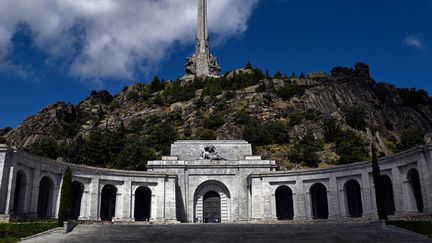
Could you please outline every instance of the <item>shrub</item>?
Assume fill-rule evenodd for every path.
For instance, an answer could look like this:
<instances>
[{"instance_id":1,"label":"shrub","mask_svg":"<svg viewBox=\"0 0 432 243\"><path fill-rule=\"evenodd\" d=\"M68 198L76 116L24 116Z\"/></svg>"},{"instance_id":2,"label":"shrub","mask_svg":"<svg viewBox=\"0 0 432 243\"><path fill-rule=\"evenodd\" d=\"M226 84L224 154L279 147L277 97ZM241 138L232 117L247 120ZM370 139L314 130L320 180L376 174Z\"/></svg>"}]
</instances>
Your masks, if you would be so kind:
<instances>
[{"instance_id":1,"label":"shrub","mask_svg":"<svg viewBox=\"0 0 432 243\"><path fill-rule=\"evenodd\" d=\"M217 138L217 133L213 130L201 128L199 128L196 132L196 136L198 139L205 140L216 140Z\"/></svg>"},{"instance_id":2,"label":"shrub","mask_svg":"<svg viewBox=\"0 0 432 243\"><path fill-rule=\"evenodd\" d=\"M304 164L310 167L315 167L318 165L319 159L317 152L321 150L322 146L320 142L315 139L314 135L309 131L305 136L296 143L294 145L288 155L288 159L296 163Z\"/></svg>"},{"instance_id":3,"label":"shrub","mask_svg":"<svg viewBox=\"0 0 432 243\"><path fill-rule=\"evenodd\" d=\"M399 144L397 145L397 149L398 151L402 151L413 147L417 145L421 145L425 144L424 137L425 133L422 131L418 129L407 129L402 132L401 136L401 140Z\"/></svg>"},{"instance_id":4,"label":"shrub","mask_svg":"<svg viewBox=\"0 0 432 243\"><path fill-rule=\"evenodd\" d=\"M403 102L403 105L415 108L417 105L422 104L427 104L428 96L429 98L428 92L422 89L410 88L406 88L402 89L399 89L398 92Z\"/></svg>"},{"instance_id":5,"label":"shrub","mask_svg":"<svg viewBox=\"0 0 432 243\"><path fill-rule=\"evenodd\" d=\"M246 124L243 130L243 137L249 142L255 145L259 145L278 144L283 144L289 142L288 129L286 125L280 122L273 122L261 123L258 119L254 118L254 119L251 118Z\"/></svg>"},{"instance_id":6,"label":"shrub","mask_svg":"<svg viewBox=\"0 0 432 243\"><path fill-rule=\"evenodd\" d=\"M221 115L217 114L213 114L209 116L205 118L204 117L204 122L203 127L206 129L218 129L222 126L224 125L225 121L223 117Z\"/></svg>"},{"instance_id":7,"label":"shrub","mask_svg":"<svg viewBox=\"0 0 432 243\"><path fill-rule=\"evenodd\" d=\"M343 132L339 125L338 124L337 120L333 118L332 118L330 119L329 119L325 122L323 127L324 139L326 143L331 143L336 142L336 140L343 136Z\"/></svg>"},{"instance_id":8,"label":"shrub","mask_svg":"<svg viewBox=\"0 0 432 243\"><path fill-rule=\"evenodd\" d=\"M245 125L251 118L247 112L244 111L241 111L237 112L234 116L234 123L237 125Z\"/></svg>"},{"instance_id":9,"label":"shrub","mask_svg":"<svg viewBox=\"0 0 432 243\"><path fill-rule=\"evenodd\" d=\"M163 83L159 78L160 77L155 76L152 81L150 85L150 89L152 93L160 91L164 89L165 87L164 81Z\"/></svg>"},{"instance_id":10,"label":"shrub","mask_svg":"<svg viewBox=\"0 0 432 243\"><path fill-rule=\"evenodd\" d=\"M68 166L64 173L63 178L61 190L60 203L59 211L58 216L58 226L61 227L63 226L63 222L68 220L70 212L71 202L72 179L72 174L71 170Z\"/></svg>"},{"instance_id":11,"label":"shrub","mask_svg":"<svg viewBox=\"0 0 432 243\"><path fill-rule=\"evenodd\" d=\"M154 150L148 147L141 141L140 141L139 137L134 136L129 138L125 146L122 151L118 154L113 162L109 166L109 167L117 169L133 170L146 171L146 166L148 161L156 159L156 154Z\"/></svg>"},{"instance_id":12,"label":"shrub","mask_svg":"<svg viewBox=\"0 0 432 243\"><path fill-rule=\"evenodd\" d=\"M364 130L368 124L366 120L366 116L367 116L366 112L363 108L355 106L351 106L349 107L343 107L342 110L345 116L346 123L353 128L357 130Z\"/></svg>"},{"instance_id":13,"label":"shrub","mask_svg":"<svg viewBox=\"0 0 432 243\"><path fill-rule=\"evenodd\" d=\"M149 145L164 154L168 154L170 149L170 145L177 139L177 134L175 128L171 125L168 123L164 122L162 123L151 127L147 130L149 131L148 138Z\"/></svg>"},{"instance_id":14,"label":"shrub","mask_svg":"<svg viewBox=\"0 0 432 243\"><path fill-rule=\"evenodd\" d=\"M26 151L33 154L53 159L56 159L65 155L66 151L64 146L60 145L55 139L49 137L47 138L43 138L40 140L25 148Z\"/></svg>"},{"instance_id":15,"label":"shrub","mask_svg":"<svg viewBox=\"0 0 432 243\"><path fill-rule=\"evenodd\" d=\"M295 84L285 84L284 86L280 88L276 91L277 95L285 101L286 101L290 99L295 96L297 96L301 97L305 93L305 89Z\"/></svg>"},{"instance_id":16,"label":"shrub","mask_svg":"<svg viewBox=\"0 0 432 243\"><path fill-rule=\"evenodd\" d=\"M364 141L362 138L352 131L345 131L340 135L343 135L336 140L336 153L341 157L338 162L340 164L345 164L352 163L365 160L369 158L369 152L367 148L368 142Z\"/></svg>"}]
</instances>

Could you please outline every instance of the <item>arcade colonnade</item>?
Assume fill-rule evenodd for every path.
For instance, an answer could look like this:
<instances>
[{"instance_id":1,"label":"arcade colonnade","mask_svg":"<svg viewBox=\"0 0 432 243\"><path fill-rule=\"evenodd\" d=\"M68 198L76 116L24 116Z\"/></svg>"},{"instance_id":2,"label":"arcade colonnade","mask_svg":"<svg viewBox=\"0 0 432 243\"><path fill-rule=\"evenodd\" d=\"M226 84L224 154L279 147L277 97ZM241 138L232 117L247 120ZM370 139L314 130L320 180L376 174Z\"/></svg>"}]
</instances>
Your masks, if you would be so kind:
<instances>
[{"instance_id":1,"label":"arcade colonnade","mask_svg":"<svg viewBox=\"0 0 432 243\"><path fill-rule=\"evenodd\" d=\"M370 162L363 162L326 169L318 169L299 171L275 171L275 161L265 161L256 156L246 155L244 159L220 161L202 160L179 160L178 156L165 157L160 161L149 161L149 172L142 172L111 170L68 164L39 157L3 146L0 150L0 212L2 219L49 218L56 218L58 214L63 171L68 167L72 168L73 175L71 213L69 217L81 220L89 220L183 222L236 222L282 220L302 220L327 219L334 220L350 218L377 219L375 195ZM391 157L384 158L380 162L381 172L385 189L386 211L388 215L393 215L432 214L431 161L432 146L421 146Z\"/></svg>"}]
</instances>

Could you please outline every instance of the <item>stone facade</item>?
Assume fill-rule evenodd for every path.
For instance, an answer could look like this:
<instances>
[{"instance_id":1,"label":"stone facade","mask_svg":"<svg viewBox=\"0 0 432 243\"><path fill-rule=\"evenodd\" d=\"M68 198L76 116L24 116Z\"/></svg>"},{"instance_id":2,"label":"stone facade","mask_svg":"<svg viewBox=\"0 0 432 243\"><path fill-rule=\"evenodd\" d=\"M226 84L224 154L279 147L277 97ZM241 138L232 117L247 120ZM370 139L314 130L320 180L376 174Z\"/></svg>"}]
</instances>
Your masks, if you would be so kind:
<instances>
[{"instance_id":1,"label":"stone facade","mask_svg":"<svg viewBox=\"0 0 432 243\"><path fill-rule=\"evenodd\" d=\"M367 161L325 169L315 169L296 171L276 171L276 162L271 160L263 160L258 156L253 156L251 145L244 141L178 141L171 146L171 154L158 161L148 161L148 172L111 170L64 163L43 158L0 145L0 213L3 219L28 218L57 218L59 205L62 175L67 167L71 167L73 174L73 211L77 219L93 221L101 220L124 221L181 222L206 222L211 212L216 214L216 220L222 222L246 222L271 221L280 219L307 220L321 219L344 220L354 217L364 220L377 219L374 187L371 172L371 163ZM397 216L432 214L432 145L425 145L380 160L381 172L385 180L386 211Z\"/></svg>"}]
</instances>

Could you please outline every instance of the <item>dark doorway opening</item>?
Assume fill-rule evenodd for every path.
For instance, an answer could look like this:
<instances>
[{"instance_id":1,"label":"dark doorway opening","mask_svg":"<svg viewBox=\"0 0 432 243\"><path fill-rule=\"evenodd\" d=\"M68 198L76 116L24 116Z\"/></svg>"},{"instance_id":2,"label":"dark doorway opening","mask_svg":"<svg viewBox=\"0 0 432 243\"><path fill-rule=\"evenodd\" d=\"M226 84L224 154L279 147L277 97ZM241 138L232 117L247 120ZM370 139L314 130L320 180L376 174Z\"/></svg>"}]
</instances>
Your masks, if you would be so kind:
<instances>
[{"instance_id":1,"label":"dark doorway opening","mask_svg":"<svg viewBox=\"0 0 432 243\"><path fill-rule=\"evenodd\" d=\"M25 197L26 192L27 178L24 172L20 170L20 171L17 172L15 187L14 197L13 210L15 214L20 214L24 213L24 207L26 198Z\"/></svg>"},{"instance_id":2,"label":"dark doorway opening","mask_svg":"<svg viewBox=\"0 0 432 243\"><path fill-rule=\"evenodd\" d=\"M277 216L278 220L292 220L294 216L293 201L293 196L292 191L289 187L285 186L282 186L278 187L275 193L276 201L276 208Z\"/></svg>"},{"instance_id":3,"label":"dark doorway opening","mask_svg":"<svg viewBox=\"0 0 432 243\"><path fill-rule=\"evenodd\" d=\"M69 218L77 220L79 218L81 209L81 203L84 190L84 186L79 182L75 181L72 183L71 200L71 205Z\"/></svg>"},{"instance_id":4,"label":"dark doorway opening","mask_svg":"<svg viewBox=\"0 0 432 243\"><path fill-rule=\"evenodd\" d=\"M220 197L218 193L213 191L212 191L205 193L203 200L203 214L204 222L207 223L220 223L221 221L221 201Z\"/></svg>"},{"instance_id":5,"label":"dark doorway opening","mask_svg":"<svg viewBox=\"0 0 432 243\"><path fill-rule=\"evenodd\" d=\"M39 218L47 218L51 216L51 214L53 203L53 195L54 185L51 179L49 179L51 178L44 176L40 182L39 188L38 205L37 210L37 214Z\"/></svg>"},{"instance_id":6,"label":"dark doorway opening","mask_svg":"<svg viewBox=\"0 0 432 243\"><path fill-rule=\"evenodd\" d=\"M386 215L394 215L395 213L395 206L393 192L392 182L388 175L382 175L381 178L382 186L384 191L385 209Z\"/></svg>"},{"instance_id":7,"label":"dark doorway opening","mask_svg":"<svg viewBox=\"0 0 432 243\"><path fill-rule=\"evenodd\" d=\"M101 220L111 221L114 216L115 218L115 213L117 188L115 186L111 185L105 185L102 190L101 201L101 205L100 214Z\"/></svg>"},{"instance_id":8,"label":"dark doorway opening","mask_svg":"<svg viewBox=\"0 0 432 243\"><path fill-rule=\"evenodd\" d=\"M418 212L422 213L424 209L424 206L422 194L420 180L418 171L415 169L411 169L408 173L408 180L409 182L414 195Z\"/></svg>"},{"instance_id":9,"label":"dark doorway opening","mask_svg":"<svg viewBox=\"0 0 432 243\"><path fill-rule=\"evenodd\" d=\"M136 189L135 194L135 204L134 215L135 221L149 221L151 216L151 190L147 187L140 187Z\"/></svg>"},{"instance_id":10,"label":"dark doorway opening","mask_svg":"<svg viewBox=\"0 0 432 243\"><path fill-rule=\"evenodd\" d=\"M359 184L356 180L351 180L346 183L345 187L348 206L348 210L350 217L355 218L357 218L362 217L363 213L362 202L361 192L361 188Z\"/></svg>"},{"instance_id":11,"label":"dark doorway opening","mask_svg":"<svg viewBox=\"0 0 432 243\"><path fill-rule=\"evenodd\" d=\"M310 190L312 204L312 208L313 218L316 219L327 219L329 214L328 211L328 206L327 191L326 187L322 184L321 183L317 183L312 186Z\"/></svg>"}]
</instances>

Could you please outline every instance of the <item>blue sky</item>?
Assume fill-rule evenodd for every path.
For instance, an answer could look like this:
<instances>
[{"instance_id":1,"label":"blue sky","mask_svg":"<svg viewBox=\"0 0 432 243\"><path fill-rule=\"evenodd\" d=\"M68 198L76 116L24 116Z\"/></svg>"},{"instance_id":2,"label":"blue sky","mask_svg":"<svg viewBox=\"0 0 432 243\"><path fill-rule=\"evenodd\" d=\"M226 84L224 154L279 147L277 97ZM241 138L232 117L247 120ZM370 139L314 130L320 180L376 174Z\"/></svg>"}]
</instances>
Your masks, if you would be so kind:
<instances>
[{"instance_id":1,"label":"blue sky","mask_svg":"<svg viewBox=\"0 0 432 243\"><path fill-rule=\"evenodd\" d=\"M285 73L322 71L329 72L334 66L353 66L358 60L370 64L372 76L378 81L389 82L401 87L413 87L425 89L432 93L432 0L405 1L401 0L390 1L302 0L262 0L255 2L251 0L218 0L218 3L209 3L210 24L213 39L212 50L225 72L242 66L247 62L273 73L279 70ZM117 26L114 31L102 23L96 22L86 15L82 15L84 6L76 6L76 15L63 15L60 9L50 9L45 15L59 15L55 22L59 27L50 29L46 19L39 19L41 14L19 19L13 23L0 16L0 127L17 126L28 116L36 113L51 103L58 101L77 103L87 97L91 90L106 89L115 94L125 86L135 82L146 82L156 75L168 80L182 75L186 56L192 55L193 48L194 1L188 0L191 6L182 11L176 11L173 22L168 20L155 29L166 30L153 36L152 27L156 17L143 16L131 25L125 21L118 23L123 31L119 32ZM105 30L110 35L124 35L128 38L116 39L99 52L94 51L98 46L86 49L86 45L91 46L92 41L100 43ZM2 7L9 0L0 0L0 8L10 12L17 11L14 16L32 16L24 11L26 6L19 7L20 0L13 6ZM120 10L116 16L108 16L113 26L117 24L116 18L128 13ZM2 26L10 34L2 44ZM133 31L143 31L139 38L133 35ZM145 8L151 1L142 1L140 6ZM98 19L107 12L99 11ZM127 27L139 29L127 31ZM134 46L128 49L129 41ZM117 43L123 43L119 49ZM161 11L168 11L166 6ZM174 11L179 6L172 6ZM93 57L88 53L96 53ZM236 5L229 9L230 4Z\"/></svg>"}]
</instances>

